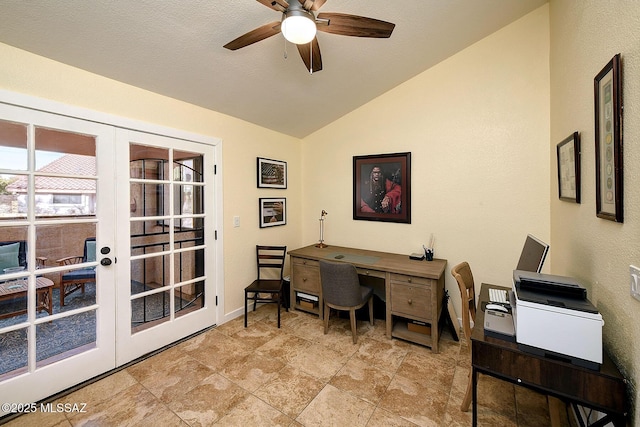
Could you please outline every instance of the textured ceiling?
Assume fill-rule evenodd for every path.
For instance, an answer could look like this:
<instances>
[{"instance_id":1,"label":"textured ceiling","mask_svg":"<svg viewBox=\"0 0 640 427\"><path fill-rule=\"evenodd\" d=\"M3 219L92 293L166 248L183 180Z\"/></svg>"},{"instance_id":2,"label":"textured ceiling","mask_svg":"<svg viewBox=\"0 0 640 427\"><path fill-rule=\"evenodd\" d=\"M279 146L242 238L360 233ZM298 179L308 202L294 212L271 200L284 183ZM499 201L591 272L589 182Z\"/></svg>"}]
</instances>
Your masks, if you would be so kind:
<instances>
[{"instance_id":1,"label":"textured ceiling","mask_svg":"<svg viewBox=\"0 0 640 427\"><path fill-rule=\"evenodd\" d=\"M223 49L224 44L261 25L280 20L281 15L254 0L0 0L0 42L20 48L103 76L226 114L296 137L304 137L544 4L547 0L328 0L320 11L361 15L396 23L395 29L390 39L372 39L317 33L323 60L323 70L312 75L307 71L294 45L286 43L280 34L236 51Z\"/></svg>"}]
</instances>

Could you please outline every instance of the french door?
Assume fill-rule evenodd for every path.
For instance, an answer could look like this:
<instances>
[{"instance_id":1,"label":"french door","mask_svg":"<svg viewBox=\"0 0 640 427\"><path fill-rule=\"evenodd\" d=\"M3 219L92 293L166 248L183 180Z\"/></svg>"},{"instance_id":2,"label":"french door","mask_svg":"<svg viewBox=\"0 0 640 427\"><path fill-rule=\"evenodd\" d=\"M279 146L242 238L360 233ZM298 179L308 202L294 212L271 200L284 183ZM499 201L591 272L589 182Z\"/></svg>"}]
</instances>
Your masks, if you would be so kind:
<instances>
[{"instance_id":1,"label":"french door","mask_svg":"<svg viewBox=\"0 0 640 427\"><path fill-rule=\"evenodd\" d=\"M118 195L128 202L118 204L117 221L119 225L117 242L118 262L118 282L131 285L126 289L120 288L118 293L117 362L121 364L200 330L215 323L215 310L214 263L204 261L216 259L214 208L214 150L212 146L147 133L118 129L116 139L118 155L117 178Z\"/></svg>"},{"instance_id":2,"label":"french door","mask_svg":"<svg viewBox=\"0 0 640 427\"><path fill-rule=\"evenodd\" d=\"M161 136L88 120L3 103L0 98L0 402L34 402L86 380L216 323L221 256L215 238L219 193L213 170L221 148L183 138ZM0 417L13 408L2 406Z\"/></svg>"},{"instance_id":3,"label":"french door","mask_svg":"<svg viewBox=\"0 0 640 427\"><path fill-rule=\"evenodd\" d=\"M0 224L0 249L25 246L16 263L11 249L5 249L0 279L0 402L33 402L71 386L115 367L115 291L114 269L110 266L101 265L95 254L95 248L109 248L113 256L114 237L112 224L115 213L113 128L72 118L0 104L0 178L2 182ZM81 271L94 275L90 283L69 282L64 286L60 278ZM93 239L94 257L84 256L86 239ZM73 258L74 262L66 266L62 260ZM13 409L3 407L2 416ZM63 306L61 296L68 292Z\"/></svg>"}]
</instances>

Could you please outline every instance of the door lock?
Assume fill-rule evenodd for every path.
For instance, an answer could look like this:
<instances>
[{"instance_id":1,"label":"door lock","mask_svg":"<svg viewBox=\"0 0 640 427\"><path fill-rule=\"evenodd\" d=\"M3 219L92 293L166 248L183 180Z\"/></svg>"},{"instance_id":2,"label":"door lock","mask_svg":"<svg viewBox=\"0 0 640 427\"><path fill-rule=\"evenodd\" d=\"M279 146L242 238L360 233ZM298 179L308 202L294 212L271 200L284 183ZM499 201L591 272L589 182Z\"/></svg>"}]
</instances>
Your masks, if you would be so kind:
<instances>
[{"instance_id":1,"label":"door lock","mask_svg":"<svg viewBox=\"0 0 640 427\"><path fill-rule=\"evenodd\" d=\"M109 258L103 258L102 260L101 258L100 264L103 266L108 266L112 264L112 260Z\"/></svg>"}]
</instances>

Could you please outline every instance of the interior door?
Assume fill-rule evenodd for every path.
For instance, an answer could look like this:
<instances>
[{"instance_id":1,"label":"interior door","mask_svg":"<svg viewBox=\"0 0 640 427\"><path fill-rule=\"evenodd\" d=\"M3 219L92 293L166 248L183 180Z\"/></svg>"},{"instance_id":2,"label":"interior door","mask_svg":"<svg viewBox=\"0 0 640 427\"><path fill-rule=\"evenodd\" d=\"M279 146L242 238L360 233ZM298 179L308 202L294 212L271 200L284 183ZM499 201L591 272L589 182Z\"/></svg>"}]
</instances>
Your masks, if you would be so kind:
<instances>
[{"instance_id":1,"label":"interior door","mask_svg":"<svg viewBox=\"0 0 640 427\"><path fill-rule=\"evenodd\" d=\"M118 232L117 247L118 258L117 265L118 300L117 325L117 363L121 364L210 326L216 323L215 255L214 177L215 151L213 146L179 139L122 129L117 131L117 183L119 198L117 213Z\"/></svg>"},{"instance_id":2,"label":"interior door","mask_svg":"<svg viewBox=\"0 0 640 427\"><path fill-rule=\"evenodd\" d=\"M34 402L109 370L115 367L115 305L114 268L100 259L113 256L115 204L113 139L115 130L109 126L0 103L0 248L0 348L0 402ZM78 273L86 273L84 280L61 281ZM3 406L1 416L12 409Z\"/></svg>"}]
</instances>

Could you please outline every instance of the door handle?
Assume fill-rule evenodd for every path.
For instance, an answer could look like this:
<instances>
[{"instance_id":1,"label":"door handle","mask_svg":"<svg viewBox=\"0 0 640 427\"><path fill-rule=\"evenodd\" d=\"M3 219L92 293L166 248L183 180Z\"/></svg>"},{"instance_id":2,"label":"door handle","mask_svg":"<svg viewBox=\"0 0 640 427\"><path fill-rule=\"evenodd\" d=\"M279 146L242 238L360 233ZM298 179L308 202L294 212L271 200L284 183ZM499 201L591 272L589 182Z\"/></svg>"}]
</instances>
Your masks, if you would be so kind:
<instances>
[{"instance_id":1,"label":"door handle","mask_svg":"<svg viewBox=\"0 0 640 427\"><path fill-rule=\"evenodd\" d=\"M112 260L109 258L103 258L102 260L101 258L100 264L104 266L108 266L112 264Z\"/></svg>"}]
</instances>

